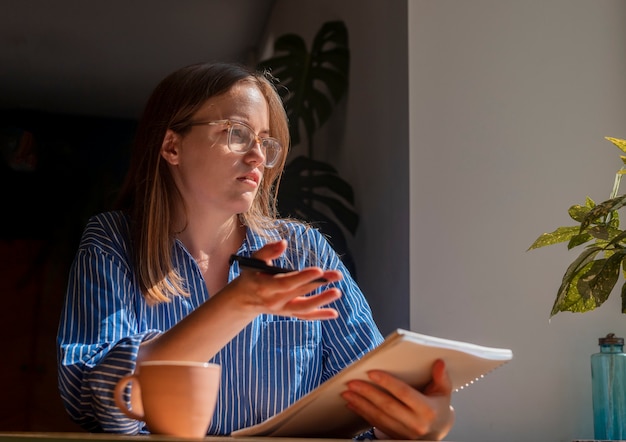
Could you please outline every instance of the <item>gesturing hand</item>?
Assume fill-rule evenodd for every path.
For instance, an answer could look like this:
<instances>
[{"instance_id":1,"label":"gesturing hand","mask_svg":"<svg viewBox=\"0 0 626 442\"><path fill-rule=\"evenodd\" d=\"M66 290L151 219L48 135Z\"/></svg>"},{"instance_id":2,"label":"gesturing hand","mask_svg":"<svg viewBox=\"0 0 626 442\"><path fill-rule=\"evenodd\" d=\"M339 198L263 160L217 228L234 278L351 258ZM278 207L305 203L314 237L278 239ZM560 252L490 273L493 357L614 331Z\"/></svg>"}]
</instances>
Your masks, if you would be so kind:
<instances>
[{"instance_id":1,"label":"gesturing hand","mask_svg":"<svg viewBox=\"0 0 626 442\"><path fill-rule=\"evenodd\" d=\"M337 317L338 313L335 309L323 307L341 297L341 292L336 288L329 288L318 294L306 296L321 285L340 280L343 276L339 271L333 270L325 271L317 267L311 267L306 269L275 275L271 275L256 271L246 269L242 271L240 277L233 281L226 290L236 291L241 297L243 304L243 308L250 309L257 314L263 313L294 317L307 320L324 319L332 319ZM269 243L255 253L254 257L262 260L269 264L271 260L280 256L286 250L287 244L285 240L273 243ZM323 277L327 282L314 281Z\"/></svg>"}]
</instances>

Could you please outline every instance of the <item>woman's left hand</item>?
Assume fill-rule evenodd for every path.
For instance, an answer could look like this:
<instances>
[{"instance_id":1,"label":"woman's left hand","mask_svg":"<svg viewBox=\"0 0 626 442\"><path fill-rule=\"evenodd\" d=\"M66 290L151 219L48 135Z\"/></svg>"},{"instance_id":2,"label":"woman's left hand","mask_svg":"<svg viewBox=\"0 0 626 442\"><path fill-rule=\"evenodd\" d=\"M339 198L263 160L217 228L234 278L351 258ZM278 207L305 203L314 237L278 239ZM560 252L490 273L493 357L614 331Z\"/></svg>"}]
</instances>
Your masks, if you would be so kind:
<instances>
[{"instance_id":1,"label":"woman's left hand","mask_svg":"<svg viewBox=\"0 0 626 442\"><path fill-rule=\"evenodd\" d=\"M347 402L347 406L374 426L377 438L408 439L422 439L439 440L446 436L454 423L454 411L450 404L451 396L451 383L443 361L439 360L433 364L431 381L421 392L384 371L373 370L368 373L370 382L359 380L350 381L347 386L348 390L341 394Z\"/></svg>"}]
</instances>

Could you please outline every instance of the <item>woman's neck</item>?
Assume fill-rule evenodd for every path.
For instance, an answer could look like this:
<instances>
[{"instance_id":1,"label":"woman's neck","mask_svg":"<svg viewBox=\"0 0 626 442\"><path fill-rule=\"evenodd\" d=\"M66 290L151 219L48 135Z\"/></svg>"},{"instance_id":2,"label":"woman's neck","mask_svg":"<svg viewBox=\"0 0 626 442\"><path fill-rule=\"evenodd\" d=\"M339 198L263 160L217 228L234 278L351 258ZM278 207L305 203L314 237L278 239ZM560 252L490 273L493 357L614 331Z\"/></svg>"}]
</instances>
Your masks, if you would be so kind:
<instances>
[{"instance_id":1,"label":"woman's neck","mask_svg":"<svg viewBox=\"0 0 626 442\"><path fill-rule=\"evenodd\" d=\"M210 256L234 253L239 249L245 237L246 230L239 220L238 216L234 216L219 223L206 219L195 221L193 219L187 220L183 229L176 235L179 240L181 240L191 254L197 258L202 255L206 255Z\"/></svg>"},{"instance_id":2,"label":"woman's neck","mask_svg":"<svg viewBox=\"0 0 626 442\"><path fill-rule=\"evenodd\" d=\"M204 279L210 295L215 294L228 283L229 263L230 255L237 252L244 240L247 229L242 225L237 216L233 216L232 218L220 224L212 224L208 222L195 222L189 221L186 226L177 236L195 260Z\"/></svg>"}]
</instances>

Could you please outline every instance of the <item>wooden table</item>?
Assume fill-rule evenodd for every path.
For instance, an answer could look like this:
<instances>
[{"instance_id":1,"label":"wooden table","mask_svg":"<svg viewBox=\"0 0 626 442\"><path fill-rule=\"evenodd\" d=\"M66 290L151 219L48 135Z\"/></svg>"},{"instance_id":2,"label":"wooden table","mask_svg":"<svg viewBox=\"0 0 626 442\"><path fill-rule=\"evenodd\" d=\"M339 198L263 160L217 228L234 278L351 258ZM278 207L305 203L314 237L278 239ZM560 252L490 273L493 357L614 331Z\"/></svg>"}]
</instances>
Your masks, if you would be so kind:
<instances>
[{"instance_id":1,"label":"wooden table","mask_svg":"<svg viewBox=\"0 0 626 442\"><path fill-rule=\"evenodd\" d=\"M168 436L154 435L127 435L104 433L66 433L44 432L0 432L0 442L70 442L83 441L106 442L161 442L184 441L225 442L286 442L290 441L295 442L329 442L338 441L345 442L350 439L324 439L302 438L290 438L254 437L234 438L227 436L209 436L199 439L180 438Z\"/></svg>"}]
</instances>

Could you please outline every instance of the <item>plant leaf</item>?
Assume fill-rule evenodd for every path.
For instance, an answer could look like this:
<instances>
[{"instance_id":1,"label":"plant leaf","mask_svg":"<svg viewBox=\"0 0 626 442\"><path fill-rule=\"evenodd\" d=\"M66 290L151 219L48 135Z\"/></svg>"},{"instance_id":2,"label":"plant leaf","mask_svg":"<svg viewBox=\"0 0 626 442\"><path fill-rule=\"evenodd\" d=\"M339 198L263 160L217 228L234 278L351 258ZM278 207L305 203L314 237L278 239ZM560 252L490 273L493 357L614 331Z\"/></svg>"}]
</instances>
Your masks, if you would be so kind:
<instances>
[{"instance_id":1,"label":"plant leaf","mask_svg":"<svg viewBox=\"0 0 626 442\"><path fill-rule=\"evenodd\" d=\"M359 218L357 214L338 199L317 194L318 195L311 195L312 198L328 207L336 218L341 221L341 223L350 233L355 234L358 226Z\"/></svg>"},{"instance_id":2,"label":"plant leaf","mask_svg":"<svg viewBox=\"0 0 626 442\"><path fill-rule=\"evenodd\" d=\"M316 173L316 172L337 173L337 171L331 164L324 162L315 160L302 155L295 158L289 162L287 171L291 175L297 175L310 171Z\"/></svg>"},{"instance_id":3,"label":"plant leaf","mask_svg":"<svg viewBox=\"0 0 626 442\"><path fill-rule=\"evenodd\" d=\"M569 227L559 227L552 232L548 233L544 233L537 238L534 243L530 246L528 250L535 249L571 240L572 238L580 233L580 226L571 226Z\"/></svg>"},{"instance_id":4,"label":"plant leaf","mask_svg":"<svg viewBox=\"0 0 626 442\"><path fill-rule=\"evenodd\" d=\"M551 316L560 311L569 310L572 305L580 304L581 296L578 290L577 281L586 270L591 267L593 259L603 249L599 247L589 247L582 252L570 265L567 269L563 277L562 283L558 290L556 299L552 311Z\"/></svg>"},{"instance_id":5,"label":"plant leaf","mask_svg":"<svg viewBox=\"0 0 626 442\"><path fill-rule=\"evenodd\" d=\"M626 231L619 231L622 233L620 233L611 239L611 241L606 245L609 246L613 246L625 240L626 238Z\"/></svg>"},{"instance_id":6,"label":"plant leaf","mask_svg":"<svg viewBox=\"0 0 626 442\"><path fill-rule=\"evenodd\" d=\"M594 263L589 261L586 265L579 269L579 272L571 275L567 282L564 279L564 283L559 290L559 293L554 303L550 316L553 316L560 311L583 312L594 309L595 307L595 302L593 298L588 298L584 299L578 291L578 280Z\"/></svg>"},{"instance_id":7,"label":"plant leaf","mask_svg":"<svg viewBox=\"0 0 626 442\"><path fill-rule=\"evenodd\" d=\"M582 233L584 234L579 234L572 237L567 246L568 250L583 244L587 242L592 239L593 239L593 236L587 233Z\"/></svg>"},{"instance_id":8,"label":"plant leaf","mask_svg":"<svg viewBox=\"0 0 626 442\"><path fill-rule=\"evenodd\" d=\"M349 250L345 236L342 230L335 221L322 212L317 210L313 207L304 203L302 195L295 193L296 197L283 200L280 205L280 213L295 218L306 220L312 225L320 230L329 240L332 244L333 248L342 259L343 262L354 277L356 277L356 266L353 258Z\"/></svg>"},{"instance_id":9,"label":"plant leaf","mask_svg":"<svg viewBox=\"0 0 626 442\"><path fill-rule=\"evenodd\" d=\"M568 213L572 219L578 222L582 222L585 217L591 209L590 207L586 206L577 205L573 205L568 209Z\"/></svg>"},{"instance_id":10,"label":"plant leaf","mask_svg":"<svg viewBox=\"0 0 626 442\"><path fill-rule=\"evenodd\" d=\"M300 143L300 122L304 127L310 140L314 132L327 121L331 114L333 103L337 103L347 92L349 77L349 64L348 33L345 24L339 20L325 23L315 36L310 54L300 36L288 34L277 39L274 46L276 56L260 62L257 68L270 70L289 91L284 95L285 105L290 123L290 135L294 146Z\"/></svg>"},{"instance_id":11,"label":"plant leaf","mask_svg":"<svg viewBox=\"0 0 626 442\"><path fill-rule=\"evenodd\" d=\"M600 240L609 241L619 235L622 231L614 228L609 225L597 225L588 228L587 232L595 238Z\"/></svg>"},{"instance_id":12,"label":"plant leaf","mask_svg":"<svg viewBox=\"0 0 626 442\"><path fill-rule=\"evenodd\" d=\"M611 142L620 149L625 152L626 152L626 140L610 137L605 137L605 139Z\"/></svg>"},{"instance_id":13,"label":"plant leaf","mask_svg":"<svg viewBox=\"0 0 626 442\"><path fill-rule=\"evenodd\" d=\"M579 273L581 269L589 263L594 260L595 256L602 251L602 247L589 247L582 252L570 265L566 271L563 278L563 283L565 284L572 280L575 275Z\"/></svg>"},{"instance_id":14,"label":"plant leaf","mask_svg":"<svg viewBox=\"0 0 626 442\"><path fill-rule=\"evenodd\" d=\"M551 313L551 317L560 311L583 312L592 310L603 304L608 298L619 278L620 268L626 254L626 250L622 249L607 258L593 259L602 249L598 247L592 247L583 252L569 268L565 274Z\"/></svg>"},{"instance_id":15,"label":"plant leaf","mask_svg":"<svg viewBox=\"0 0 626 442\"><path fill-rule=\"evenodd\" d=\"M578 289L581 295L584 299L593 298L595 303L596 308L603 304L608 298L616 283L619 277L621 263L624 257L624 252L622 249L621 253L616 253L605 259L599 259L594 261L591 267L578 281Z\"/></svg>"},{"instance_id":16,"label":"plant leaf","mask_svg":"<svg viewBox=\"0 0 626 442\"><path fill-rule=\"evenodd\" d=\"M278 211L283 216L291 216L318 225L323 234L331 236L334 249L346 257L344 261L353 273L354 266L346 245L342 227L354 234L359 220L358 214L353 210L354 194L352 187L338 175L337 171L329 164L313 160L313 135L329 118L335 106L348 92L350 57L347 28L342 21L325 22L314 38L310 53L304 40L298 35L288 34L278 38L274 46L274 56L259 63L257 69L270 71L282 83L279 89L289 120L289 129L292 146L301 143L301 128L305 131L308 143L308 157L298 156L285 167L278 192Z\"/></svg>"},{"instance_id":17,"label":"plant leaf","mask_svg":"<svg viewBox=\"0 0 626 442\"><path fill-rule=\"evenodd\" d=\"M344 180L339 176L335 174L320 174L312 176L302 175L298 183L305 189L324 189L333 193L339 196L343 199L351 204L354 204L354 193L352 187Z\"/></svg>"},{"instance_id":18,"label":"plant leaf","mask_svg":"<svg viewBox=\"0 0 626 442\"><path fill-rule=\"evenodd\" d=\"M354 200L353 188L338 175L336 170L329 164L311 159L300 155L286 165L278 195L278 209L280 214L284 216L290 216L306 220L310 222L320 221L320 218L306 218L305 215L320 214L320 211L313 211L312 204L315 202L324 206L333 214L337 221L349 231L354 234L358 225L359 218L357 213L350 206ZM326 216L325 221L328 225L334 222ZM313 189L323 189L324 193L313 192Z\"/></svg>"},{"instance_id":19,"label":"plant leaf","mask_svg":"<svg viewBox=\"0 0 626 442\"><path fill-rule=\"evenodd\" d=\"M613 212L611 212L611 216L608 224L610 225L608 226L615 228L615 229L619 229L619 212L615 211Z\"/></svg>"},{"instance_id":20,"label":"plant leaf","mask_svg":"<svg viewBox=\"0 0 626 442\"><path fill-rule=\"evenodd\" d=\"M595 309L607 300L620 277L626 278L626 231L620 229L620 218L618 210L626 206L626 195L618 195L622 175L626 174L626 155L619 155L624 166L616 173L612 191L609 199L597 204L588 196L584 206L576 205L570 207L568 213L572 219L580 223L578 234L571 234L570 227L562 227L552 232L541 235L529 249L551 245L569 239L568 250L593 240L595 241L585 249L567 269L564 275L551 311L551 316L561 311L583 312ZM623 152L626 152L626 140L609 137L604 137ZM621 286L622 313L626 313L626 282ZM595 259L601 252L603 257Z\"/></svg>"},{"instance_id":21,"label":"plant leaf","mask_svg":"<svg viewBox=\"0 0 626 442\"><path fill-rule=\"evenodd\" d=\"M587 228L590 224L597 221L601 218L608 217L609 213L617 210L622 207L626 204L626 195L622 195L608 200L596 205L585 217L580 226L581 232Z\"/></svg>"}]
</instances>

